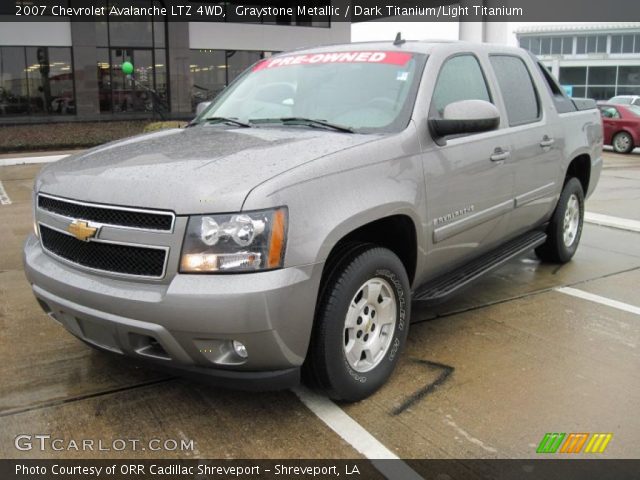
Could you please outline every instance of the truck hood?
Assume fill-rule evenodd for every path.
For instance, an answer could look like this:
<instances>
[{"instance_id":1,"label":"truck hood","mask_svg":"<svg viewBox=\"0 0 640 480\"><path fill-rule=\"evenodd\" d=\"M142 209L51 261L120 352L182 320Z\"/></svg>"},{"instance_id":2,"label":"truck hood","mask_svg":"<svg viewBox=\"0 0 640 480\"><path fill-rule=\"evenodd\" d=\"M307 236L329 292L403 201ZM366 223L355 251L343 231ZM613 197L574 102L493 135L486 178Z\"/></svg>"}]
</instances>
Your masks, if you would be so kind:
<instances>
[{"instance_id":1,"label":"truck hood","mask_svg":"<svg viewBox=\"0 0 640 480\"><path fill-rule=\"evenodd\" d=\"M240 209L248 193L257 185L281 173L313 160L376 139L376 135L349 134L301 127L226 128L221 126L201 125L189 128L165 130L107 144L56 162L44 168L36 180L36 189L42 192L83 201L147 208L171 210L178 214L191 214L236 211Z\"/></svg>"}]
</instances>

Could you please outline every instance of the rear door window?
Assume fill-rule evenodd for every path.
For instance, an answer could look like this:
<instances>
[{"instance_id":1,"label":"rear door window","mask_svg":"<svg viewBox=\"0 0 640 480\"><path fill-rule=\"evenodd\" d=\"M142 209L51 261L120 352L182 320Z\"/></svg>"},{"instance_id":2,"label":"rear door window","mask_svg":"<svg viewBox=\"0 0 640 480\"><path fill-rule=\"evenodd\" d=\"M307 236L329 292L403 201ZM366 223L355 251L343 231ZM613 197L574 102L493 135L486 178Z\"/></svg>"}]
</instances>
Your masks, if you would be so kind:
<instances>
[{"instance_id":1,"label":"rear door window","mask_svg":"<svg viewBox=\"0 0 640 480\"><path fill-rule=\"evenodd\" d=\"M490 59L506 108L509 126L516 126L537 121L541 116L540 102L527 66L522 59L516 56L504 55L491 55Z\"/></svg>"}]
</instances>

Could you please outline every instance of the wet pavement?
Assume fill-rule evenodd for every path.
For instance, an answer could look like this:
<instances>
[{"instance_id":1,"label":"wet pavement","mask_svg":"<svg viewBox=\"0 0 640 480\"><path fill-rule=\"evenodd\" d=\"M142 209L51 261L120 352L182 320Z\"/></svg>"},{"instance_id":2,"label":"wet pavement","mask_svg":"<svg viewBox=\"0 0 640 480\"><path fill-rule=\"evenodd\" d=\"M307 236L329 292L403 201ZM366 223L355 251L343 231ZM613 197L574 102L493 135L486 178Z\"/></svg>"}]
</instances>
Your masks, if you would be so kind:
<instances>
[{"instance_id":1,"label":"wet pavement","mask_svg":"<svg viewBox=\"0 0 640 480\"><path fill-rule=\"evenodd\" d=\"M564 285L640 308L640 233L585 224L582 243L572 263L562 266L542 264L532 255L514 260L447 303L428 309L415 308L408 346L390 383L368 400L339 407L392 452L403 458L532 458L545 432L611 432L614 436L602 458L638 458L640 450L640 315L556 291ZM157 372L118 357L99 353L81 343L41 312L23 275L21 261L21 244L31 228L31 185L40 165L0 167L0 179L12 204L0 206L0 458L124 458L141 457L264 458L360 458L355 448L335 433L290 391L254 394L223 390ZM588 211L640 221L640 154L626 156L606 153L604 172L596 193L587 203ZM18 434L48 434L65 440L94 439L111 446L114 439L167 440L193 442L193 448L158 451L127 448L123 451L18 451L13 444Z\"/></svg>"}]
</instances>

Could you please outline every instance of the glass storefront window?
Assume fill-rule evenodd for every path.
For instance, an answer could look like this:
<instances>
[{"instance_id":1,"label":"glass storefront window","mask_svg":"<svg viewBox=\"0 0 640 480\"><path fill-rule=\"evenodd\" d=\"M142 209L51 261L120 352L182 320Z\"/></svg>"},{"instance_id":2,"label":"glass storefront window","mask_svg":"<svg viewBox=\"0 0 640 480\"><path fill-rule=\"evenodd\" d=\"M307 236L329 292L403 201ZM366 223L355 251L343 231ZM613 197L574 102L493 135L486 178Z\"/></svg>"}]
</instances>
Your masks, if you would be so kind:
<instances>
[{"instance_id":1,"label":"glass storefront window","mask_svg":"<svg viewBox=\"0 0 640 480\"><path fill-rule=\"evenodd\" d=\"M635 86L637 87L619 87L618 86L617 95L640 95L640 86Z\"/></svg>"},{"instance_id":2,"label":"glass storefront window","mask_svg":"<svg viewBox=\"0 0 640 480\"><path fill-rule=\"evenodd\" d=\"M586 95L586 91L585 87L575 87L574 85L572 96L573 97L579 98L587 96Z\"/></svg>"},{"instance_id":3,"label":"glass storefront window","mask_svg":"<svg viewBox=\"0 0 640 480\"><path fill-rule=\"evenodd\" d=\"M612 35L611 38L611 42L610 53L614 54L617 53L621 53L622 51L622 36L620 35Z\"/></svg>"},{"instance_id":4,"label":"glass storefront window","mask_svg":"<svg viewBox=\"0 0 640 480\"><path fill-rule=\"evenodd\" d=\"M154 51L155 73L155 83L154 88L162 101L166 103L168 102L168 95L169 89L167 68L166 49L157 49Z\"/></svg>"},{"instance_id":5,"label":"glass storefront window","mask_svg":"<svg viewBox=\"0 0 640 480\"><path fill-rule=\"evenodd\" d=\"M588 72L588 85L608 85L615 86L616 80L616 67L614 66L612 67L589 67Z\"/></svg>"},{"instance_id":6,"label":"glass storefront window","mask_svg":"<svg viewBox=\"0 0 640 480\"><path fill-rule=\"evenodd\" d=\"M261 51L247 51L227 50L226 54L227 62L227 82L230 83L245 70L251 65L261 59L263 55Z\"/></svg>"},{"instance_id":7,"label":"glass storefront window","mask_svg":"<svg viewBox=\"0 0 640 480\"><path fill-rule=\"evenodd\" d=\"M5 116L32 114L37 115L54 115L75 114L75 98L71 49L66 47L0 47L0 115Z\"/></svg>"},{"instance_id":8,"label":"glass storefront window","mask_svg":"<svg viewBox=\"0 0 640 480\"><path fill-rule=\"evenodd\" d=\"M154 99L149 89L154 89L154 67L151 49L111 49L112 66L111 70L112 88L112 108L115 113L126 112L152 112ZM131 62L134 66L133 80L124 75L121 69L121 64L126 61Z\"/></svg>"},{"instance_id":9,"label":"glass storefront window","mask_svg":"<svg viewBox=\"0 0 640 480\"><path fill-rule=\"evenodd\" d=\"M587 88L586 97L596 100L607 100L615 96L615 86L597 86L591 87L591 86Z\"/></svg>"},{"instance_id":10,"label":"glass storefront window","mask_svg":"<svg viewBox=\"0 0 640 480\"><path fill-rule=\"evenodd\" d=\"M225 59L225 51L221 50L190 50L190 65L192 92L191 96L192 100L192 108L194 111L198 103L210 100L216 96L227 85L226 72L227 67Z\"/></svg>"},{"instance_id":11,"label":"glass storefront window","mask_svg":"<svg viewBox=\"0 0 640 480\"><path fill-rule=\"evenodd\" d=\"M73 74L70 48L40 47L26 47L27 61L27 72L30 110L32 114L75 114Z\"/></svg>"},{"instance_id":12,"label":"glass storefront window","mask_svg":"<svg viewBox=\"0 0 640 480\"><path fill-rule=\"evenodd\" d=\"M586 85L586 67L560 67L559 78L561 85Z\"/></svg>"},{"instance_id":13,"label":"glass storefront window","mask_svg":"<svg viewBox=\"0 0 640 480\"><path fill-rule=\"evenodd\" d=\"M540 54L540 39L538 38L531 38L530 45L530 51L536 55Z\"/></svg>"},{"instance_id":14,"label":"glass storefront window","mask_svg":"<svg viewBox=\"0 0 640 480\"><path fill-rule=\"evenodd\" d=\"M634 47L634 35L623 35L622 38L622 53L633 53Z\"/></svg>"},{"instance_id":15,"label":"glass storefront window","mask_svg":"<svg viewBox=\"0 0 640 480\"><path fill-rule=\"evenodd\" d=\"M562 40L562 54L568 55L573 53L573 37L564 37Z\"/></svg>"},{"instance_id":16,"label":"glass storefront window","mask_svg":"<svg viewBox=\"0 0 640 480\"><path fill-rule=\"evenodd\" d=\"M98 27L97 36L98 43L109 48L98 48L97 70L100 102L100 111L117 113L132 112L156 112L162 114L169 111L169 80L166 47L166 23L163 17L129 19L125 21L115 21L111 19ZM106 0L106 6L116 5L120 7L129 6L148 8L153 5L161 7L165 4L160 0ZM135 67L131 78L124 75L120 67L127 60ZM106 37L100 33L103 29L106 33Z\"/></svg>"},{"instance_id":17,"label":"glass storefront window","mask_svg":"<svg viewBox=\"0 0 640 480\"><path fill-rule=\"evenodd\" d=\"M111 84L109 52L107 48L97 48L97 74L98 78L99 100L100 112L109 112L111 109L112 100L111 91Z\"/></svg>"},{"instance_id":18,"label":"glass storefront window","mask_svg":"<svg viewBox=\"0 0 640 480\"><path fill-rule=\"evenodd\" d=\"M640 85L640 66L620 66L618 76L618 85ZM638 89L640 90L640 86Z\"/></svg>"},{"instance_id":19,"label":"glass storefront window","mask_svg":"<svg viewBox=\"0 0 640 480\"><path fill-rule=\"evenodd\" d=\"M27 79L25 74L26 70L26 63L24 47L0 47L0 116L17 115L28 114L28 94Z\"/></svg>"}]
</instances>

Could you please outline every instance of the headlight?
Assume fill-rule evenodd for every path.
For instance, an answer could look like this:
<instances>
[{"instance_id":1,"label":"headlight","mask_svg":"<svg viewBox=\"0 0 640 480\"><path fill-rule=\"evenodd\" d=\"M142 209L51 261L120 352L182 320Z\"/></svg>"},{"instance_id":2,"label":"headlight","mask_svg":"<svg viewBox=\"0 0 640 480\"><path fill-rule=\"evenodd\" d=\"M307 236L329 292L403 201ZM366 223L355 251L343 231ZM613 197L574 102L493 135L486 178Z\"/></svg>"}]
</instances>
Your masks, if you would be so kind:
<instances>
[{"instance_id":1,"label":"headlight","mask_svg":"<svg viewBox=\"0 0 640 480\"><path fill-rule=\"evenodd\" d=\"M232 272L266 270L282 267L286 241L287 219L287 211L284 207L278 209L218 215L193 216L189 218L182 253L180 271L186 273L209 272Z\"/></svg>"}]
</instances>

